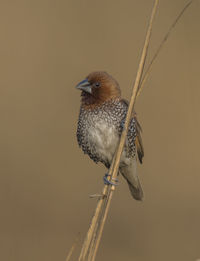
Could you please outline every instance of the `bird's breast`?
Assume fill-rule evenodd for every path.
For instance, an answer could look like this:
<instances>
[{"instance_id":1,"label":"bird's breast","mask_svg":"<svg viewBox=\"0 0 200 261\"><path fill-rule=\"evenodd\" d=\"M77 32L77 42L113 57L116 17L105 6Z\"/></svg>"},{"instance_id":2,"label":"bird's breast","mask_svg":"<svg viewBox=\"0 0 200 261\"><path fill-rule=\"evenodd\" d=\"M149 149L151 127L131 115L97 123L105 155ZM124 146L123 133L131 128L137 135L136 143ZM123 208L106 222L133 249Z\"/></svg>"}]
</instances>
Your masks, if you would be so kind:
<instances>
[{"instance_id":1,"label":"bird's breast","mask_svg":"<svg viewBox=\"0 0 200 261\"><path fill-rule=\"evenodd\" d=\"M101 160L103 160L111 162L114 153L117 145L118 144L119 136L118 132L115 126L110 124L103 120L100 120L94 123L93 126L90 126L88 132L91 146L94 146L97 153L101 158Z\"/></svg>"}]
</instances>

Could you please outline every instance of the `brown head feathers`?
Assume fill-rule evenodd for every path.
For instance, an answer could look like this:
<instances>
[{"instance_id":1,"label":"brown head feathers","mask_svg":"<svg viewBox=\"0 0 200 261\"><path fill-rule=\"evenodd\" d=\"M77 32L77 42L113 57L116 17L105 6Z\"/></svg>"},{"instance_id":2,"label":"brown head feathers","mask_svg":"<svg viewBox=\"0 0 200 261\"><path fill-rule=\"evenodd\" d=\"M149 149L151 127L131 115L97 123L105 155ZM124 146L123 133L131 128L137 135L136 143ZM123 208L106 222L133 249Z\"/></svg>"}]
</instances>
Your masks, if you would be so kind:
<instances>
[{"instance_id":1,"label":"brown head feathers","mask_svg":"<svg viewBox=\"0 0 200 261\"><path fill-rule=\"evenodd\" d=\"M99 71L97 72L93 72L88 75L85 80L84 80L77 85L77 88L82 90L82 106L89 109L93 108L107 101L115 99L120 98L121 94L120 88L118 82L110 75L106 72Z\"/></svg>"}]
</instances>

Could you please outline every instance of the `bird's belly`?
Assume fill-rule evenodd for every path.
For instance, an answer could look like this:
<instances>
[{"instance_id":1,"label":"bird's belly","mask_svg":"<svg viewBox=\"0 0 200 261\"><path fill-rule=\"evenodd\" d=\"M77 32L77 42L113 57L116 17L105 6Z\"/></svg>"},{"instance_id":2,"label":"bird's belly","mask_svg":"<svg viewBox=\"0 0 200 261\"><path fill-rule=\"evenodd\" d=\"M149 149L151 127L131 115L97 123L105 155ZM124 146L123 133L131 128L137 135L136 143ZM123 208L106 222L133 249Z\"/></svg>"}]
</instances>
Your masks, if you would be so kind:
<instances>
[{"instance_id":1,"label":"bird's belly","mask_svg":"<svg viewBox=\"0 0 200 261\"><path fill-rule=\"evenodd\" d=\"M119 135L115 126L110 126L109 124L99 121L101 122L96 123L94 127L89 128L88 134L89 138L90 145L93 147L97 155L102 162L108 162L110 163L112 159L118 143L119 139Z\"/></svg>"}]
</instances>

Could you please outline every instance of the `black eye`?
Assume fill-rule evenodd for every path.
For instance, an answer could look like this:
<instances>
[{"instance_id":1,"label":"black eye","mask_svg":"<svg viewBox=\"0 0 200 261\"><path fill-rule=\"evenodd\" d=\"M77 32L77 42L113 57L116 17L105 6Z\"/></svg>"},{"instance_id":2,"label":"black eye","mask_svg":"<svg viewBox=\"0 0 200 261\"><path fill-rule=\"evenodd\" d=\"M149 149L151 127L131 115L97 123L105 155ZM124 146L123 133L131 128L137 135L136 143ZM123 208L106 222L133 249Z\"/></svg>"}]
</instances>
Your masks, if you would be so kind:
<instances>
[{"instance_id":1,"label":"black eye","mask_svg":"<svg viewBox=\"0 0 200 261\"><path fill-rule=\"evenodd\" d=\"M93 85L97 88L99 88L101 84L98 82L97 82Z\"/></svg>"}]
</instances>

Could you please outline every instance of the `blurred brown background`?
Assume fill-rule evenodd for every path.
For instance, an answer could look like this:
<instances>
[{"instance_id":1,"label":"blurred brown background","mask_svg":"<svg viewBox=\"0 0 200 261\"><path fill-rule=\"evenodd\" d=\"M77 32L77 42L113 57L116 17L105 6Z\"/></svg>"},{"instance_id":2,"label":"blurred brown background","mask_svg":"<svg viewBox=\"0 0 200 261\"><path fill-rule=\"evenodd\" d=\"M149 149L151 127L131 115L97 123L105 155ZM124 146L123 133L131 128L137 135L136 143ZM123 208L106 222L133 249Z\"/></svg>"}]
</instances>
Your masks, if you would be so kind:
<instances>
[{"instance_id":1,"label":"blurred brown background","mask_svg":"<svg viewBox=\"0 0 200 261\"><path fill-rule=\"evenodd\" d=\"M17 1L0 1L0 16L1 37L0 46L1 63L0 92L0 112L1 116L0 143L0 260L13 261L47 261L64 260L79 231L83 240L96 204L96 199L89 199L90 194L99 193L103 187L102 178L106 170L103 166L94 164L78 147L76 139L76 127L80 102L80 92L73 87L90 72L96 70L106 70L118 80L125 98L130 98L131 88L136 72L153 1L115 1L97 0L73 1L21 0ZM200 209L199 140L200 130L199 105L200 93L199 82L200 53L199 49L200 43L199 27L200 21L200 1L195 1L179 22L155 63L151 74L143 91L136 104L136 109L142 126L145 151L144 163L139 170L146 196L144 203L138 203L131 198L127 185L122 179L114 197L98 254L97 260L172 261L194 261L200 257ZM183 0L160 1L159 10L155 21L149 56L151 57L171 23L187 1ZM73 260L77 260L77 250Z\"/></svg>"}]
</instances>

